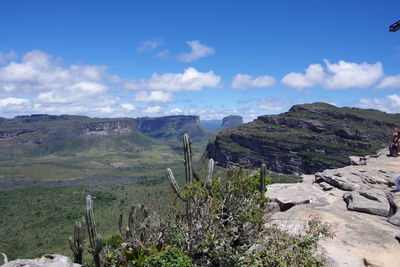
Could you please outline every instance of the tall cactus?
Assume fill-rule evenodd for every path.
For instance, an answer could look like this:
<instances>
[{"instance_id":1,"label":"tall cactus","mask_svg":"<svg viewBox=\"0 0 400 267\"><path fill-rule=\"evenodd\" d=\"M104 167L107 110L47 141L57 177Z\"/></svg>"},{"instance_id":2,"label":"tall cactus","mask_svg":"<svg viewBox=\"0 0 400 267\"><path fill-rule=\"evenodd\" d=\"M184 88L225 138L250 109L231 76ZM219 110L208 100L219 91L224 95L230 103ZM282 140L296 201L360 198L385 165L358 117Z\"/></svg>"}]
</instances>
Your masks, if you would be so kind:
<instances>
[{"instance_id":1,"label":"tall cactus","mask_svg":"<svg viewBox=\"0 0 400 267\"><path fill-rule=\"evenodd\" d=\"M102 267L104 266L100 253L102 249L102 239L101 235L97 233L93 210L93 198L90 194L86 198L86 217L87 227L89 239L90 247L89 251L93 256L95 264L96 267Z\"/></svg>"},{"instance_id":2,"label":"tall cactus","mask_svg":"<svg viewBox=\"0 0 400 267\"><path fill-rule=\"evenodd\" d=\"M262 164L260 172L260 187L259 189L260 193L261 193L265 195L266 191L266 175L267 169L265 164Z\"/></svg>"},{"instance_id":3,"label":"tall cactus","mask_svg":"<svg viewBox=\"0 0 400 267\"><path fill-rule=\"evenodd\" d=\"M193 182L193 178L201 182L198 174L194 171L192 163L192 152L190 140L188 135L184 133L183 140L184 161L185 169L185 173L186 183L189 184ZM167 176L171 186L179 198L184 201L188 201L183 194L175 178L171 169L167 167ZM204 185L206 188L210 188L212 184L212 177L214 169L214 160L210 158L208 165L208 169L207 174Z\"/></svg>"},{"instance_id":4,"label":"tall cactus","mask_svg":"<svg viewBox=\"0 0 400 267\"><path fill-rule=\"evenodd\" d=\"M137 205L132 205L129 214L128 221L128 225L124 232L122 228L122 223L123 217L122 213L119 218L119 229L121 234L127 241L131 241L135 239L134 241L138 241L142 243L145 242L148 236L149 222L149 213L147 209L141 204Z\"/></svg>"},{"instance_id":5,"label":"tall cactus","mask_svg":"<svg viewBox=\"0 0 400 267\"><path fill-rule=\"evenodd\" d=\"M193 178L201 182L198 174L194 171L192 163L192 152L191 145L188 134L183 134L183 145L184 157L185 173L186 183L189 184L193 182ZM192 204L190 199L185 197L182 192L175 178L171 169L167 167L167 173L168 179L173 189L179 198L186 202L186 210L189 226L190 229L192 225ZM214 163L213 159L209 159L208 170L206 180L204 186L209 189L211 188L213 171L214 169Z\"/></svg>"},{"instance_id":6,"label":"tall cactus","mask_svg":"<svg viewBox=\"0 0 400 267\"><path fill-rule=\"evenodd\" d=\"M75 222L74 231L74 237L70 236L69 241L70 247L73 252L74 256L74 263L82 264L83 256L83 240L82 225L81 221L77 221Z\"/></svg>"}]
</instances>

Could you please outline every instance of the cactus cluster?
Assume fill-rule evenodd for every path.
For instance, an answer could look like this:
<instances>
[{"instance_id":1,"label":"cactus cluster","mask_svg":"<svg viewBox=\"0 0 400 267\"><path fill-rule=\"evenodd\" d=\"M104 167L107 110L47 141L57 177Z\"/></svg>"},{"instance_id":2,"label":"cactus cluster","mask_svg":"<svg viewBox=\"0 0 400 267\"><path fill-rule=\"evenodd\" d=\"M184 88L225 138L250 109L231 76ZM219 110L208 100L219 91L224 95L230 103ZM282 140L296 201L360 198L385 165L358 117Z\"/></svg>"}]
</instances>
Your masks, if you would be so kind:
<instances>
[{"instance_id":1,"label":"cactus cluster","mask_svg":"<svg viewBox=\"0 0 400 267\"><path fill-rule=\"evenodd\" d=\"M75 222L74 231L74 237L70 236L69 241L70 247L73 252L74 256L74 262L77 263L82 264L83 258L83 240L82 223L81 221L77 221Z\"/></svg>"},{"instance_id":2,"label":"cactus cluster","mask_svg":"<svg viewBox=\"0 0 400 267\"><path fill-rule=\"evenodd\" d=\"M95 265L97 267L103 267L104 265L100 254L103 247L101 235L97 233L96 224L95 224L93 208L93 198L90 194L86 198L86 213L85 217L90 247L88 250L93 256ZM74 262L82 265L83 258L84 244L83 246L84 241L81 221L76 221L74 228L74 237L70 236L69 241L70 247L74 255Z\"/></svg>"},{"instance_id":3,"label":"cactus cluster","mask_svg":"<svg viewBox=\"0 0 400 267\"><path fill-rule=\"evenodd\" d=\"M202 183L203 183L206 188L211 188L212 182L212 178L214 167L214 160L212 159L209 160L208 169L207 175L204 184L201 180L198 174L194 171L192 161L192 154L191 143L188 134L184 134L183 139L183 147L184 157L185 173L186 183L189 184L193 182L193 178ZM167 167L167 174L170 184L177 195L181 199L186 202L187 206L187 211L190 215L191 205L190 199L187 199L183 194L175 178L171 169Z\"/></svg>"},{"instance_id":4,"label":"cactus cluster","mask_svg":"<svg viewBox=\"0 0 400 267\"><path fill-rule=\"evenodd\" d=\"M122 228L123 214L120 215L118 224L119 226L119 230L122 236L128 241L137 241L142 243L145 242L148 234L150 219L148 210L147 210L142 203L138 205L132 205L129 213L128 220L128 225L125 230Z\"/></svg>"},{"instance_id":5,"label":"cactus cluster","mask_svg":"<svg viewBox=\"0 0 400 267\"><path fill-rule=\"evenodd\" d=\"M103 245L102 244L102 239L101 235L97 233L96 225L95 223L93 209L93 198L90 194L86 198L86 221L89 240L90 246L89 251L93 256L95 264L96 267L103 267L103 264L100 253L102 249Z\"/></svg>"}]
</instances>

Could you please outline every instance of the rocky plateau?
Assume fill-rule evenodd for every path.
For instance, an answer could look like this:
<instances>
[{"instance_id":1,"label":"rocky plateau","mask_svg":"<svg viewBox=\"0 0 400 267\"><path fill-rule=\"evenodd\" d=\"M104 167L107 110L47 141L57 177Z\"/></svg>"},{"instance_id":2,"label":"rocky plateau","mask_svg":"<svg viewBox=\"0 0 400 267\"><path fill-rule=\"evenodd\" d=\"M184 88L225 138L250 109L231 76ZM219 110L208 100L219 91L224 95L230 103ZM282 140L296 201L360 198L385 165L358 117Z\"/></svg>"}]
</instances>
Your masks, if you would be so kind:
<instances>
[{"instance_id":1,"label":"rocky plateau","mask_svg":"<svg viewBox=\"0 0 400 267\"><path fill-rule=\"evenodd\" d=\"M319 241L319 248L328 258L327 266L349 266L353 267L364 266L400 266L400 192L395 190L394 181L396 176L400 174L400 157L387 157L388 152L387 149L380 151L377 155L364 157L352 157L350 161L353 165L341 168L327 170L310 175L302 175L302 183L290 184L277 184L269 185L266 195L276 203L275 214L272 210L268 222L270 224L274 224L293 233L301 233L304 225L309 218L316 217L329 224L335 235L334 239L326 239Z\"/></svg>"}]
</instances>

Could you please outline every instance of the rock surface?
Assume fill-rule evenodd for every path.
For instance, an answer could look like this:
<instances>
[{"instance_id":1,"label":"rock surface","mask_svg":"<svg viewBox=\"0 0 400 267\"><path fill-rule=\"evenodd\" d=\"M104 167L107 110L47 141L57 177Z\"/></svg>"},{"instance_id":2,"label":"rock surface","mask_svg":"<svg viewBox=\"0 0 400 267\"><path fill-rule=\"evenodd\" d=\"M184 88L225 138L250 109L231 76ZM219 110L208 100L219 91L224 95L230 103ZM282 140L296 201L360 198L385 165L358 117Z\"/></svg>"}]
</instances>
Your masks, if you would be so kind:
<instances>
[{"instance_id":1,"label":"rock surface","mask_svg":"<svg viewBox=\"0 0 400 267\"><path fill-rule=\"evenodd\" d=\"M269 222L294 233L301 233L307 220L313 216L320 217L322 221L330 224L335 234L334 238L319 241L320 249L326 253L328 259L327 266L400 266L400 226L400 192L395 192L394 181L396 174L400 173L400 158L386 157L387 150L366 158L366 165L354 165L332 170L328 170L312 175L302 176L303 183L293 184L276 184L268 186L267 196L273 199L278 203L291 203L292 207L282 212L277 212L270 217Z\"/></svg>"},{"instance_id":2,"label":"rock surface","mask_svg":"<svg viewBox=\"0 0 400 267\"><path fill-rule=\"evenodd\" d=\"M20 259L12 261L9 262L2 265L2 267L79 267L83 265L73 263L68 257L62 255L54 254L46 254L41 257L42 258L32 259Z\"/></svg>"}]
</instances>

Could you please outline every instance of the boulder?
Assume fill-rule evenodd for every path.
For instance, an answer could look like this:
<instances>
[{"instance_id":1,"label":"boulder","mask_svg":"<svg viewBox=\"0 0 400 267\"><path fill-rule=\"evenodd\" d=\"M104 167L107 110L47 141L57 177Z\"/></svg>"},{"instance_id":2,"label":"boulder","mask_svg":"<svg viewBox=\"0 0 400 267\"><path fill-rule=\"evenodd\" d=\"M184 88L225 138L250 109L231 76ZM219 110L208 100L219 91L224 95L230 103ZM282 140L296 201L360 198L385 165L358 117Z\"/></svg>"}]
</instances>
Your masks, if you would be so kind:
<instances>
[{"instance_id":1,"label":"boulder","mask_svg":"<svg viewBox=\"0 0 400 267\"><path fill-rule=\"evenodd\" d=\"M297 205L308 204L317 198L321 196L321 191L311 184L303 183L297 183L295 184L275 184L268 186L268 190L266 196L272 200L273 200L278 204L281 211L285 211Z\"/></svg>"},{"instance_id":2,"label":"boulder","mask_svg":"<svg viewBox=\"0 0 400 267\"><path fill-rule=\"evenodd\" d=\"M343 198L347 205L347 209L353 211L357 211L386 217L391 215L391 208L389 202L385 193L379 190L372 190L368 191L358 191L344 194Z\"/></svg>"},{"instance_id":3,"label":"boulder","mask_svg":"<svg viewBox=\"0 0 400 267\"><path fill-rule=\"evenodd\" d=\"M82 266L82 265L74 263L67 257L62 255L56 254L46 254L41 257L42 258L32 259L20 259L11 261L6 263L1 266L3 267L78 267Z\"/></svg>"}]
</instances>

